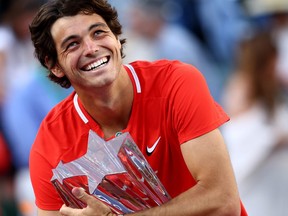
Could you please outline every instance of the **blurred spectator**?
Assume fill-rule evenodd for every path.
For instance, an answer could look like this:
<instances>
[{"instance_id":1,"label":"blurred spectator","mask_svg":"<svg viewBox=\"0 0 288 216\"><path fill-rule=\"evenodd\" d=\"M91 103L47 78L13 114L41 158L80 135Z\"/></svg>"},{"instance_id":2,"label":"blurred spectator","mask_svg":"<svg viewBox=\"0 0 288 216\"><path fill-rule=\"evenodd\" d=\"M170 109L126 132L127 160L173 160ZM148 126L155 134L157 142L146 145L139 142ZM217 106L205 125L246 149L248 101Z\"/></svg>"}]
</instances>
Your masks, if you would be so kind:
<instances>
[{"instance_id":1,"label":"blurred spectator","mask_svg":"<svg viewBox=\"0 0 288 216\"><path fill-rule=\"evenodd\" d=\"M268 29L273 32L278 50L279 54L277 66L278 71L277 72L281 82L288 94L288 60L287 62L288 56L288 4L287 0L275 0L271 1L255 0L252 1L248 0L243 0L243 5L246 10L248 15L256 28L261 28Z\"/></svg>"},{"instance_id":2,"label":"blurred spectator","mask_svg":"<svg viewBox=\"0 0 288 216\"><path fill-rule=\"evenodd\" d=\"M40 0L13 0L8 2L6 8L1 17L0 28L0 78L1 94L0 103L3 102L6 93L12 88L20 85L28 80L32 71L38 63L34 57L33 52L33 47L30 39L30 35L29 31L28 26L34 15L37 10L41 4Z\"/></svg>"},{"instance_id":3,"label":"blurred spectator","mask_svg":"<svg viewBox=\"0 0 288 216\"><path fill-rule=\"evenodd\" d=\"M33 48L28 27L29 24L38 8L39 8L41 4L40 0L14 0L10 1L6 1L5 5L1 0L0 30L0 104L0 132L5 127L2 122L1 115L2 106L11 89L17 88L28 80L29 80L30 76L38 63L34 57L33 52Z\"/></svg>"},{"instance_id":4,"label":"blurred spectator","mask_svg":"<svg viewBox=\"0 0 288 216\"><path fill-rule=\"evenodd\" d=\"M288 199L287 188L288 173L284 172L288 167L288 104L284 97L279 84L279 80L277 76L277 66L278 54L277 47L270 32L256 32L250 37L244 40L240 45L237 57L237 67L231 76L226 87L223 104L231 118L231 122L222 127L224 137L227 143L239 188L240 194L250 216L282 216L287 215L288 207L284 200Z\"/></svg>"},{"instance_id":5,"label":"blurred spectator","mask_svg":"<svg viewBox=\"0 0 288 216\"><path fill-rule=\"evenodd\" d=\"M179 20L185 26L195 35L198 37L203 44L209 51L217 63L223 67L222 72L225 70L229 70L232 65L233 67L235 49L238 43L246 33L246 31L250 26L243 9L237 0L187 0L174 0L182 4L183 12Z\"/></svg>"},{"instance_id":6,"label":"blurred spectator","mask_svg":"<svg viewBox=\"0 0 288 216\"><path fill-rule=\"evenodd\" d=\"M2 117L2 107L12 88L17 87L29 80L29 76L36 64L38 64L33 55L33 47L30 39L30 35L28 25L40 5L40 0L13 0L7 1L1 0L0 7L0 87L0 134L4 136L4 141L5 147L1 149L1 155L6 148L5 156L11 155L10 148L3 130L7 126L3 124ZM12 163L12 158L6 157L6 162L9 168L9 170L4 174L0 176L0 186L1 192L0 197L1 215L6 216L14 216L18 215L18 210L15 202L14 193L14 186L13 181L15 169ZM5 157L1 157L2 161Z\"/></svg>"},{"instance_id":7,"label":"blurred spectator","mask_svg":"<svg viewBox=\"0 0 288 216\"><path fill-rule=\"evenodd\" d=\"M108 0L111 5L117 9L120 22L123 26L124 29L127 28L128 22L129 22L128 19L129 15L126 14L130 11L130 9L134 1L139 1L137 0L127 0L123 1L115 0Z\"/></svg>"},{"instance_id":8,"label":"blurred spectator","mask_svg":"<svg viewBox=\"0 0 288 216\"><path fill-rule=\"evenodd\" d=\"M34 195L30 181L29 170L28 171L30 149L36 135L41 122L46 115L50 110L53 107L73 91L70 89L64 89L49 80L46 73L42 67L39 67L33 74L29 81L24 85L11 91L3 106L3 122L5 126L4 132L8 141L13 163L16 169L15 180L15 186L16 200L19 206L19 209L23 216L29 216L36 215L36 209L34 203Z\"/></svg>"},{"instance_id":9,"label":"blurred spectator","mask_svg":"<svg viewBox=\"0 0 288 216\"><path fill-rule=\"evenodd\" d=\"M6 101L17 88L21 89L31 78L35 70L39 65L38 61L34 57L34 49L30 38L30 34L28 26L37 11L44 0L13 0L7 1L1 0L0 7L0 90L0 134L4 135L4 141L6 152L6 156L11 155L10 160L5 162L10 164L8 174L1 175L0 187L2 192L0 196L1 212L3 216L9 215L10 216L18 215L18 208L15 198L15 192L17 192L14 187L14 173L17 177L18 167L16 169L15 155L12 155L12 146L6 135L9 124L3 123L3 118L2 110L5 105L6 107ZM24 155L30 148L26 149L19 141L16 148L22 150ZM24 118L26 113L18 117L18 113L12 113L17 116L19 122L25 122ZM23 104L19 104L19 109L23 108ZM29 185L23 185L23 188L29 188ZM21 131L20 125L18 125L18 131ZM34 131L28 131L27 135L29 132L34 133ZM2 148L0 153L4 153ZM29 96L33 97L34 93ZM1 160L5 159L1 156ZM4 129L6 129L5 134Z\"/></svg>"},{"instance_id":10,"label":"blurred spectator","mask_svg":"<svg viewBox=\"0 0 288 216\"><path fill-rule=\"evenodd\" d=\"M213 76L208 75L208 86L210 81L211 90L216 100L221 103L221 96L225 82L235 64L235 53L238 44L246 34L251 27L244 10L242 6L238 0L173 0L173 2L177 2L180 6L181 10L177 9L179 11L178 16L178 22L187 28L199 41L213 60L215 67L214 66ZM218 80L215 82L211 81L209 80Z\"/></svg>"}]
</instances>

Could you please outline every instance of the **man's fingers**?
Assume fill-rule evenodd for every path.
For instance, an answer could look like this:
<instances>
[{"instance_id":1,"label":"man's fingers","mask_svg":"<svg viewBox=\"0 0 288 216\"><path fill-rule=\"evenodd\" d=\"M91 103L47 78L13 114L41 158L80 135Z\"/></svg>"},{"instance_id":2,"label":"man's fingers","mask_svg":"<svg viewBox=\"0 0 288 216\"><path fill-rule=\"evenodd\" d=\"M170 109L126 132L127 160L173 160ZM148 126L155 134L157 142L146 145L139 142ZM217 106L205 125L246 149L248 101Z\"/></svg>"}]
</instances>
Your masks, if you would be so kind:
<instances>
[{"instance_id":1,"label":"man's fingers","mask_svg":"<svg viewBox=\"0 0 288 216\"><path fill-rule=\"evenodd\" d=\"M84 189L79 187L76 187L72 189L72 192L73 194L76 198L82 200L80 201L85 201L89 196L85 191Z\"/></svg>"},{"instance_id":2,"label":"man's fingers","mask_svg":"<svg viewBox=\"0 0 288 216\"><path fill-rule=\"evenodd\" d=\"M80 212L81 214L81 209L75 209L68 207L64 204L60 209L60 214L64 216L74 216L81 215Z\"/></svg>"},{"instance_id":3,"label":"man's fingers","mask_svg":"<svg viewBox=\"0 0 288 216\"><path fill-rule=\"evenodd\" d=\"M112 213L111 209L95 197L86 193L84 189L79 187L76 187L72 189L72 194L78 199L87 205L85 208L81 209L74 209L63 205L60 210L60 213L65 216L78 216L83 215L92 216L108 215L112 214Z\"/></svg>"},{"instance_id":4,"label":"man's fingers","mask_svg":"<svg viewBox=\"0 0 288 216\"><path fill-rule=\"evenodd\" d=\"M87 193L86 193L84 189L80 187L76 187L72 189L72 194L78 199L84 203L90 206L95 206L99 208L107 208L103 203L94 197L94 196Z\"/></svg>"}]
</instances>

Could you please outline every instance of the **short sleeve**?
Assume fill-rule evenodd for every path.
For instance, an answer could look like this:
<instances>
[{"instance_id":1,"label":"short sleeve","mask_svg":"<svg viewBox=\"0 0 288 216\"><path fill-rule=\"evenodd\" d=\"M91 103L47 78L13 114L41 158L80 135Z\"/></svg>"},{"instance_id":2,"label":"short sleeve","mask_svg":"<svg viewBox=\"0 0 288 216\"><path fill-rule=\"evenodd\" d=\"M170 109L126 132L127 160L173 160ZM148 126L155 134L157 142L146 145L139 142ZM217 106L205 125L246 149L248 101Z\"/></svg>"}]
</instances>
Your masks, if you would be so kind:
<instances>
[{"instance_id":1,"label":"short sleeve","mask_svg":"<svg viewBox=\"0 0 288 216\"><path fill-rule=\"evenodd\" d=\"M41 127L36 139L31 149L30 157L29 161L30 175L33 188L36 200L35 200L37 207L43 210L59 210L63 204L63 202L51 182L52 175L52 171L53 167L47 160L47 156L53 154L52 149L48 150L39 147L43 146L47 146L49 149L49 141L41 136L42 132Z\"/></svg>"},{"instance_id":2,"label":"short sleeve","mask_svg":"<svg viewBox=\"0 0 288 216\"><path fill-rule=\"evenodd\" d=\"M184 64L180 64L173 68L172 67L173 72L170 80L173 82L171 89L170 99L173 112L173 119L176 132L177 130L179 142L183 143L191 139L195 138L211 131L229 120L229 118L220 105L215 101L211 95L204 76L194 67L192 65Z\"/></svg>"}]
</instances>

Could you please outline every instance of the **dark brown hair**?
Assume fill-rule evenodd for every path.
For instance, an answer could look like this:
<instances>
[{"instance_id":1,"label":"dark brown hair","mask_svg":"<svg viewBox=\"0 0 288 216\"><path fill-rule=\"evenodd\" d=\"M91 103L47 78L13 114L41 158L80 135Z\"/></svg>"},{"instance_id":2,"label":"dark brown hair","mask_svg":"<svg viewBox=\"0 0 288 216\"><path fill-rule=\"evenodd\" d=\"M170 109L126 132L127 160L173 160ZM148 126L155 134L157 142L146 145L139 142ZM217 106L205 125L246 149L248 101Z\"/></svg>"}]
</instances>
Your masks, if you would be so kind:
<instances>
[{"instance_id":1,"label":"dark brown hair","mask_svg":"<svg viewBox=\"0 0 288 216\"><path fill-rule=\"evenodd\" d=\"M122 27L118 19L118 15L116 9L111 6L106 0L50 0L40 8L29 28L31 33L31 38L35 48L35 54L41 64L49 70L57 64L57 53L54 41L51 34L51 28L54 23L60 18L67 16L74 16L80 13L87 14L93 14L95 13L101 16L105 21L113 33L117 38L122 34ZM52 81L53 81L59 84L64 88L68 88L72 85L66 76L59 78L54 75L50 70L48 76ZM122 45L127 41L124 39L120 39L120 42ZM121 55L123 59L124 57L123 51L121 47ZM49 65L47 65L47 60L48 58Z\"/></svg>"},{"instance_id":2,"label":"dark brown hair","mask_svg":"<svg viewBox=\"0 0 288 216\"><path fill-rule=\"evenodd\" d=\"M265 106L267 111L270 115L274 115L273 114L276 104L280 97L279 81L276 74L276 64L278 56L277 48L271 32L259 31L254 34L248 39L244 40L240 43L240 47L238 55L238 67L239 71L243 73L247 77L251 87L250 91L249 100L251 101L255 101L257 100L262 101Z\"/></svg>"}]
</instances>

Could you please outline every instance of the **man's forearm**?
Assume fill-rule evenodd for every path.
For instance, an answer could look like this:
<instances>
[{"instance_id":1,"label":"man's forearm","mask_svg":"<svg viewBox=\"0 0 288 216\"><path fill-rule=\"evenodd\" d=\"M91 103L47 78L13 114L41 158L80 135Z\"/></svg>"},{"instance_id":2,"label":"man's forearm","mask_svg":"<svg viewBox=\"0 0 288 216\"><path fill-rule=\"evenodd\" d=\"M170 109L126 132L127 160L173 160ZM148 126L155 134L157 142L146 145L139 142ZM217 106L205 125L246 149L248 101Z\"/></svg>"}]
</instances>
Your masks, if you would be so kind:
<instances>
[{"instance_id":1,"label":"man's forearm","mask_svg":"<svg viewBox=\"0 0 288 216\"><path fill-rule=\"evenodd\" d=\"M237 191L231 193L231 194L219 190L211 191L211 187L209 190L199 185L197 185L192 188L166 203L161 206L156 207L142 211L130 214L124 214L131 216L172 216L211 216L223 216L227 215L232 216L240 216L240 200Z\"/></svg>"}]
</instances>

